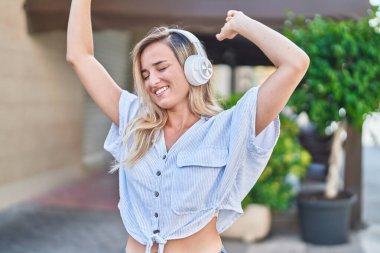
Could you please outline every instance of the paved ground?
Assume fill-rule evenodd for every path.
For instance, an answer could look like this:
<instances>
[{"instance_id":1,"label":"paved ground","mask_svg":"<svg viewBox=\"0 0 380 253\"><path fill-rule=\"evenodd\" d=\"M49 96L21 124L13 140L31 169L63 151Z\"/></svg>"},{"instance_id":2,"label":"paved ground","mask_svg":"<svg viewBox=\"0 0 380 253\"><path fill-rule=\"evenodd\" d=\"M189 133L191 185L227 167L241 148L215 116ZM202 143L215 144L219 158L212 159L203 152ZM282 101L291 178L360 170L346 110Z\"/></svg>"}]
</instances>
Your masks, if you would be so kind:
<instances>
[{"instance_id":1,"label":"paved ground","mask_svg":"<svg viewBox=\"0 0 380 253\"><path fill-rule=\"evenodd\" d=\"M86 180L72 183L31 201L14 206L0 212L0 253L87 253L121 252L126 240L127 236L116 208L117 198L117 175L110 175L104 172L94 175ZM380 253L380 199L377 194L380 190L380 163L377 158L380 157L380 148L365 148L363 156L364 162L364 219L368 225L367 229L351 233L349 243L343 245L326 247L307 244L300 239L297 225L295 221L295 211L291 210L284 217L275 219L274 229L269 237L264 241L252 244L248 244L238 241L224 240L225 247L231 253L270 253L274 252L309 253Z\"/></svg>"},{"instance_id":2,"label":"paved ground","mask_svg":"<svg viewBox=\"0 0 380 253\"><path fill-rule=\"evenodd\" d=\"M127 235L122 226L121 221L117 212L90 210L92 211L69 208L48 207L39 205L30 204L13 207L0 215L0 253L60 253L121 252L122 247Z\"/></svg>"}]
</instances>

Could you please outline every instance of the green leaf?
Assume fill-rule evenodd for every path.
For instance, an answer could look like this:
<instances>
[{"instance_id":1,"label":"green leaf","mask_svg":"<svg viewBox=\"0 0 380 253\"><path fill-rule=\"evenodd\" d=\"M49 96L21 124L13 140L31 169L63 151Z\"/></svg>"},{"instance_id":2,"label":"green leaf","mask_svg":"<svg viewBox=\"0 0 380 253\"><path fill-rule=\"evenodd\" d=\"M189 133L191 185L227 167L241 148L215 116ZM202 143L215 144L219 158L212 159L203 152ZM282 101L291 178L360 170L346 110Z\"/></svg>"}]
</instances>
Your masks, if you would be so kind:
<instances>
[{"instance_id":1,"label":"green leaf","mask_svg":"<svg viewBox=\"0 0 380 253\"><path fill-rule=\"evenodd\" d=\"M308 71L288 102L296 112L305 111L316 126L320 134L324 136L324 129L332 121L341 120L338 113L339 108L346 108L347 115L345 121L357 129L361 130L365 114L378 110L380 98L380 34L375 33L372 27L368 26L368 21L372 16L364 17L358 20L348 20L338 21L318 16L306 24L294 21L303 18L290 15L284 27L284 34L303 49L309 56L311 61Z\"/></svg>"}]
</instances>

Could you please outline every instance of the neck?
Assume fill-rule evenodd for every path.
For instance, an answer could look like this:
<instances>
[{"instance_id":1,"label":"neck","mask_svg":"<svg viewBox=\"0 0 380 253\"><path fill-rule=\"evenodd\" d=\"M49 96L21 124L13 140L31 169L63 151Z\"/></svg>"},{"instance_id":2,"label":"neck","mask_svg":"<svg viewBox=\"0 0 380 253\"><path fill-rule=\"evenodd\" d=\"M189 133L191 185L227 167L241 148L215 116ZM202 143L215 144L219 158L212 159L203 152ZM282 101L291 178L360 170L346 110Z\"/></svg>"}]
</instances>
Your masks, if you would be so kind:
<instances>
[{"instance_id":1,"label":"neck","mask_svg":"<svg viewBox=\"0 0 380 253\"><path fill-rule=\"evenodd\" d=\"M178 112L172 111L168 111L168 120L165 126L173 129L179 131L186 129L190 127L200 119L200 116L194 114L189 111L176 111Z\"/></svg>"}]
</instances>

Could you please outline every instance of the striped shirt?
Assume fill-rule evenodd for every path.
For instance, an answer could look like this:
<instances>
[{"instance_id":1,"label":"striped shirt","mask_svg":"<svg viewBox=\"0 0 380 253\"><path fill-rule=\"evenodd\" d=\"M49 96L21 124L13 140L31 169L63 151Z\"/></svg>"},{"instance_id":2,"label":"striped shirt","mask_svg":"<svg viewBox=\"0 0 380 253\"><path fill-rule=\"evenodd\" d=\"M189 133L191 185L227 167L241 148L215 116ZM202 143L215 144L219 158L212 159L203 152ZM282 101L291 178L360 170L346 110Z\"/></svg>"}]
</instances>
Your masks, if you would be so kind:
<instances>
[{"instance_id":1,"label":"striped shirt","mask_svg":"<svg viewBox=\"0 0 380 253\"><path fill-rule=\"evenodd\" d=\"M123 222L128 233L140 243L146 245L146 253L150 253L153 243L159 243L159 253L163 253L165 244L169 240L187 237L197 232L210 222L214 215L218 213L217 229L220 234L243 214L241 202L256 182L267 163L279 136L280 124L278 116L256 137L255 132L255 122L258 87L254 87L247 91L234 107L224 111L213 117L202 117L180 137L167 152L164 136L162 131L157 141L132 168L122 167L119 171L119 188L120 200L118 206ZM119 126L112 124L104 144L104 148L113 155L117 162L123 160L128 151L122 140L124 129L128 122L140 114L140 101L137 96L124 90L119 100Z\"/></svg>"}]
</instances>

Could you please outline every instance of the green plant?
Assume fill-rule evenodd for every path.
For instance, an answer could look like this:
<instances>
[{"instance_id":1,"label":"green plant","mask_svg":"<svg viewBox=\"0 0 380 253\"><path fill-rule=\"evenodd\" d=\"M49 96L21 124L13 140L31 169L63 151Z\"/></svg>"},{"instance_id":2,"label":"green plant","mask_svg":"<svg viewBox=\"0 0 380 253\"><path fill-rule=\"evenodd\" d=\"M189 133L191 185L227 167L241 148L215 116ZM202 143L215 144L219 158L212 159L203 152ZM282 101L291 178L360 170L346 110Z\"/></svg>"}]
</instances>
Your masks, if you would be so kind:
<instances>
[{"instance_id":1,"label":"green plant","mask_svg":"<svg viewBox=\"0 0 380 253\"><path fill-rule=\"evenodd\" d=\"M362 166L362 154L361 138L363 122L367 114L380 110L380 55L379 51L380 39L380 34L376 33L375 25L372 20L374 16L374 9L370 15L356 20L348 20L338 21L317 16L311 20L291 15L285 23L284 34L303 49L309 56L311 60L310 66L300 85L296 89L289 102L293 109L297 112L305 111L318 130L319 134L325 134L325 129L337 121L342 121L347 133L347 138L345 142L345 159L344 188L353 190L358 199L354 205L351 217L351 227L358 227L362 225L361 210L361 198L362 180L361 176Z\"/></svg>"},{"instance_id":2,"label":"green plant","mask_svg":"<svg viewBox=\"0 0 380 253\"><path fill-rule=\"evenodd\" d=\"M306 111L310 119L316 126L321 135L325 135L325 130L332 122L344 120L360 132L366 114L380 109L380 70L379 66L380 60L379 46L380 42L380 37L369 24L370 17L365 17L358 20L351 20L337 21L317 16L312 20L290 15L285 23L284 34L306 52L311 60L310 66L302 82L297 88L288 104L293 107L297 113Z\"/></svg>"},{"instance_id":3,"label":"green plant","mask_svg":"<svg viewBox=\"0 0 380 253\"><path fill-rule=\"evenodd\" d=\"M251 203L259 203L270 207L271 209L281 211L287 210L293 199L296 193L289 181L286 179L291 175L296 178L300 179L303 178L311 161L311 157L309 153L301 147L297 139L299 132L298 126L290 119L281 114L280 116L281 124L281 131L280 136L269 161L264 171L255 185L242 202L242 207L244 208ZM234 94L228 99L221 103L226 109L232 107L238 100L241 96L241 94Z\"/></svg>"}]
</instances>

